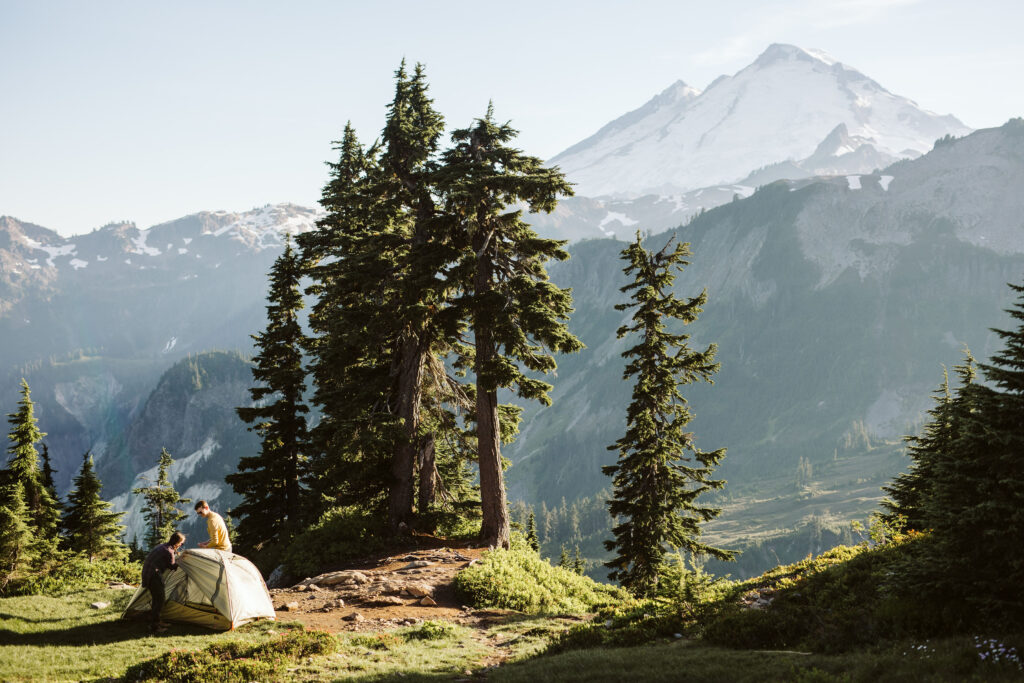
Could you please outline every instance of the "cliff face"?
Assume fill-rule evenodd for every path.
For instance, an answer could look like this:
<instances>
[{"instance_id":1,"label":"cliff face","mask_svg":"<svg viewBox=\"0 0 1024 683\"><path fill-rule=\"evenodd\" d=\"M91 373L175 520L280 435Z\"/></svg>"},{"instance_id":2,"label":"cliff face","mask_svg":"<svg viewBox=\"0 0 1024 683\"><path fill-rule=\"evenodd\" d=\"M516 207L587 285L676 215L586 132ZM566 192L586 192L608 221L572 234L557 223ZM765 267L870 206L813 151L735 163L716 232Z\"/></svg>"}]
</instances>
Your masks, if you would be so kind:
<instances>
[{"instance_id":1,"label":"cliff face","mask_svg":"<svg viewBox=\"0 0 1024 683\"><path fill-rule=\"evenodd\" d=\"M258 438L237 417L234 408L251 404L248 391L252 383L250 364L235 353L209 352L184 359L165 372L127 430L123 446L110 454L101 473L104 482L127 481L123 488L111 488L115 491L146 485L156 478L156 466L161 448L166 448L175 460L170 472L172 483L184 498L208 500L214 509L225 512L238 500L231 488L224 483L224 476L235 471L239 457L256 455L259 448ZM133 533L142 534L141 499L129 493L123 493L114 500L115 506L129 512L126 522ZM184 528L189 530L196 524L188 505L190 516Z\"/></svg>"}]
</instances>

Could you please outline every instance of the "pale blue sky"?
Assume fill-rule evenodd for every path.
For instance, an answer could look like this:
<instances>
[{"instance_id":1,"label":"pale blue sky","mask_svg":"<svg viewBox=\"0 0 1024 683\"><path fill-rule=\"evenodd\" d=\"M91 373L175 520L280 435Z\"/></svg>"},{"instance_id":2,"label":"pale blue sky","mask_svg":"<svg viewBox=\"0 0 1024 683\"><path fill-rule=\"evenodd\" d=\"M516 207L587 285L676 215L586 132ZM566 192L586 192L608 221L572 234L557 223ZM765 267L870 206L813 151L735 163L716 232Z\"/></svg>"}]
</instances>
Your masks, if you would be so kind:
<instances>
[{"instance_id":1,"label":"pale blue sky","mask_svg":"<svg viewBox=\"0 0 1024 683\"><path fill-rule=\"evenodd\" d=\"M58 0L0 0L0 212L70 235L83 233L114 220L134 220L141 228L201 210L245 210L268 203L315 204L327 175L323 162L334 157L330 144L350 118L364 142L377 136L391 92L393 72L402 57L425 63L435 102L451 127L467 125L493 98L497 115L521 129L520 147L547 159L681 79L703 90L717 75L736 73L774 41L819 48L933 112L954 114L971 127L992 127L1024 113L1024 4L1017 1L857 0L567 2L523 0L516 3L395 1L389 2L228 2L180 0L172 3Z\"/></svg>"}]
</instances>

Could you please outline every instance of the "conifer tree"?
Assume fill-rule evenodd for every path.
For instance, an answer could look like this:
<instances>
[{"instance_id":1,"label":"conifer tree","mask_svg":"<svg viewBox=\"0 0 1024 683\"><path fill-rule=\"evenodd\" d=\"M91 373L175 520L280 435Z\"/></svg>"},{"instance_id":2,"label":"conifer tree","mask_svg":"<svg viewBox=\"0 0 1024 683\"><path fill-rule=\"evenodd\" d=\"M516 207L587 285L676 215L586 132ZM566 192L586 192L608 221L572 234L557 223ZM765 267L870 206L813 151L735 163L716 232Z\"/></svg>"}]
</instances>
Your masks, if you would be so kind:
<instances>
[{"instance_id":1,"label":"conifer tree","mask_svg":"<svg viewBox=\"0 0 1024 683\"><path fill-rule=\"evenodd\" d=\"M111 503L104 501L100 496L102 485L94 470L92 453L87 452L83 457L82 468L73 481L73 487L68 496L68 502L62 522L67 547L74 552L85 554L91 564L96 558L124 550L124 544L120 539L125 527L118 523L125 513L121 512L113 512Z\"/></svg>"},{"instance_id":2,"label":"conifer tree","mask_svg":"<svg viewBox=\"0 0 1024 683\"><path fill-rule=\"evenodd\" d=\"M565 544L561 544L561 548L558 565L557 566L561 568L567 569L571 569L571 561Z\"/></svg>"},{"instance_id":3,"label":"conifer tree","mask_svg":"<svg viewBox=\"0 0 1024 683\"><path fill-rule=\"evenodd\" d=\"M2 594L11 580L15 579L32 565L37 558L33 539L33 529L27 521L28 513L21 486L10 486L11 490L0 507L0 594Z\"/></svg>"},{"instance_id":4,"label":"conifer tree","mask_svg":"<svg viewBox=\"0 0 1024 683\"><path fill-rule=\"evenodd\" d=\"M572 565L572 571L580 575L584 575L584 562L581 556L578 543L576 544L574 550Z\"/></svg>"},{"instance_id":5,"label":"conifer tree","mask_svg":"<svg viewBox=\"0 0 1024 683\"><path fill-rule=\"evenodd\" d=\"M60 506L60 499L57 492L54 478L55 470L53 470L48 450L48 446L42 442L41 448L43 484L55 502Z\"/></svg>"},{"instance_id":6,"label":"conifer tree","mask_svg":"<svg viewBox=\"0 0 1024 683\"><path fill-rule=\"evenodd\" d=\"M928 509L931 502L931 488L935 479L935 467L937 460L945 454L950 453L956 438L953 428L952 418L955 407L949 384L948 372L944 368L942 384L933 395L935 404L928 412L931 419L923 426L919 435L905 437L908 455L912 460L907 472L897 475L891 484L882 488L890 497L880 502L883 509L882 519L890 524L900 519L905 520L905 529L923 531L928 528ZM968 350L968 363L971 362Z\"/></svg>"},{"instance_id":7,"label":"conifer tree","mask_svg":"<svg viewBox=\"0 0 1024 683\"><path fill-rule=\"evenodd\" d=\"M1019 586L1024 580L1024 553L1019 540L1024 533L1024 476L1022 472L1024 401L1024 287L1012 286L1019 299L1008 312L1019 323L1017 330L993 330L1004 340L1005 348L980 367L994 387L975 382L972 357L957 369L963 381L954 401L952 420L955 437L950 449L935 464L930 520L934 533L933 553L928 559L934 587L946 594L964 599L980 612L996 618L1019 619Z\"/></svg>"},{"instance_id":8,"label":"conifer tree","mask_svg":"<svg viewBox=\"0 0 1024 683\"><path fill-rule=\"evenodd\" d=\"M428 92L423 65L417 63L412 77L406 76L404 61L396 74L395 96L389 107L382 138L381 169L382 190L397 234L402 239L398 252L399 259L391 281L392 293L387 313L393 319L396 350L392 359L393 393L393 411L400 423L402 433L395 443L391 466L392 479L389 495L389 521L393 529L411 521L414 506L416 464L421 461L422 488L429 493L431 486L433 441L420 435L424 383L431 356L445 353L447 344L455 329L438 328L437 313L444 307L447 296L446 282L436 276L450 261L451 255L435 217L435 191L436 153L444 125L444 119L434 108ZM442 384L434 388L443 392L447 387Z\"/></svg>"},{"instance_id":9,"label":"conifer tree","mask_svg":"<svg viewBox=\"0 0 1024 683\"><path fill-rule=\"evenodd\" d=\"M241 517L239 525L239 547L248 551L260 550L265 544L284 546L303 528L303 481L306 477L308 435L305 416L309 409L303 402L306 375L302 365L304 335L300 326L299 313L303 306L299 283L302 273L300 260L287 239L285 249L271 268L267 312L268 323L265 331L252 337L258 350L252 370L256 386L250 389L253 406L236 408L238 414L261 438L260 455L240 458L237 471L224 478L244 500L232 510Z\"/></svg>"},{"instance_id":10,"label":"conifer tree","mask_svg":"<svg viewBox=\"0 0 1024 683\"><path fill-rule=\"evenodd\" d=\"M551 372L557 367L550 352L576 352L583 346L565 325L572 307L571 292L550 284L544 265L549 259L567 259L563 241L542 239L521 219L522 210L510 207L525 205L530 212L552 212L560 195L571 195L571 188L558 168L546 168L542 161L510 146L517 133L509 124L497 124L490 105L484 118L452 134L453 146L444 153L439 182L450 232L461 253L459 266L449 274L464 289L454 308L469 322L473 337L472 356L462 352L465 364L471 364L476 378L476 420L482 515L481 541L488 545L508 548L510 531L500 454L503 427L497 396L498 388L514 388L518 396L548 404L551 385L529 376L525 372Z\"/></svg>"},{"instance_id":11,"label":"conifer tree","mask_svg":"<svg viewBox=\"0 0 1024 683\"><path fill-rule=\"evenodd\" d=\"M133 535L131 543L129 545L129 557L130 561L143 562L147 554L147 550L142 548L139 542L137 535Z\"/></svg>"},{"instance_id":12,"label":"conifer tree","mask_svg":"<svg viewBox=\"0 0 1024 683\"><path fill-rule=\"evenodd\" d=\"M378 227L390 221L380 218L379 199L370 188L372 177L380 174L376 148L365 152L349 123L337 145L339 161L329 164L331 176L322 193L321 204L327 212L314 230L297 236L304 266L312 281L306 292L315 298L308 317L312 336L307 340L314 399L322 417L311 433L311 457L312 519L331 506L356 504L374 512L386 506L392 445L397 428L388 402L392 352L386 335L372 328L385 308L383 283L394 253L394 240Z\"/></svg>"},{"instance_id":13,"label":"conifer tree","mask_svg":"<svg viewBox=\"0 0 1024 683\"><path fill-rule=\"evenodd\" d=\"M714 361L716 347L713 343L701 352L689 349L688 335L669 331L667 324L675 320L687 325L696 319L706 301L706 291L688 300L677 299L672 290L676 272L688 264L689 244L679 243L671 250L672 238L657 254L645 250L638 230L635 241L622 251L626 272L634 280L621 289L632 297L629 303L616 305L616 310L633 310L631 321L618 329L617 336L639 335L638 343L621 354L627 361L623 379L636 378L628 410L626 434L608 449L619 451L618 463L602 468L613 480L613 495L607 506L616 523L612 530L615 538L604 543L616 556L605 565L614 570L608 575L639 597L656 594L660 569L669 545L696 555L706 555L731 560L733 553L700 542L701 524L716 517L721 509L697 503L699 495L724 486L725 481L712 479L713 470L725 454L724 448L707 453L697 448L693 435L684 430L692 415L678 386L699 381L711 382L720 365Z\"/></svg>"},{"instance_id":14,"label":"conifer tree","mask_svg":"<svg viewBox=\"0 0 1024 683\"><path fill-rule=\"evenodd\" d=\"M143 496L144 501L143 512L147 527L145 542L150 549L165 540L176 530L177 523L188 516L176 506L191 502L190 499L182 498L169 480L169 470L174 461L166 449L162 448L159 458L157 479L150 486L134 488L131 493Z\"/></svg>"},{"instance_id":15,"label":"conifer tree","mask_svg":"<svg viewBox=\"0 0 1024 683\"><path fill-rule=\"evenodd\" d=\"M364 152L348 126L322 202L329 213L315 232L302 238L303 254L315 284L307 292L320 295L309 320L316 337L312 344L315 401L323 406L324 419L314 433L318 452L336 454L322 459L323 473L362 505L384 498L391 528L411 522L415 500L415 471L420 470L421 509L436 492L436 436L423 430L425 387L431 387L441 403L452 400L451 381L431 384L435 377L427 370L452 343L458 320L449 315L442 330L435 316L444 306L446 282L436 277L451 257L435 228L433 175L443 119L432 107L422 64L410 76L403 62L396 73L394 98L390 104L380 144Z\"/></svg>"},{"instance_id":16,"label":"conifer tree","mask_svg":"<svg viewBox=\"0 0 1024 683\"><path fill-rule=\"evenodd\" d=\"M39 455L34 446L46 435L39 430L29 387L23 378L21 384L21 397L18 410L7 417L11 428L8 437L12 444L7 449L11 456L5 474L7 497L13 496L14 488L20 488L28 516L27 520L33 533L33 542L38 555L48 556L56 550L60 512L59 505L47 489L39 464Z\"/></svg>"},{"instance_id":17,"label":"conifer tree","mask_svg":"<svg viewBox=\"0 0 1024 683\"><path fill-rule=\"evenodd\" d=\"M528 520L528 527L526 539L531 549L538 553L540 549L540 544L538 536L535 515L532 509L531 509Z\"/></svg>"}]
</instances>

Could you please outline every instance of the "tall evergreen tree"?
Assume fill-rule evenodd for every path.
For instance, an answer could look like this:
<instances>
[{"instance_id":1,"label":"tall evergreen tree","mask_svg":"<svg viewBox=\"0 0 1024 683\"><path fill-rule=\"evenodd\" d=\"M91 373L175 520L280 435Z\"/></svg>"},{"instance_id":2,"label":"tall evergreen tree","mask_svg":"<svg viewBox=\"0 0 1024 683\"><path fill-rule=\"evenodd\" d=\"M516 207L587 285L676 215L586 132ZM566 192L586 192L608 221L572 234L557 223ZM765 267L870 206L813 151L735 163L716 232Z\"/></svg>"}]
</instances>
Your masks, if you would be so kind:
<instances>
[{"instance_id":1,"label":"tall evergreen tree","mask_svg":"<svg viewBox=\"0 0 1024 683\"><path fill-rule=\"evenodd\" d=\"M52 464L49 455L48 447L45 443L41 443L42 472L43 484L55 502L60 506L60 499L57 492L54 477L55 471L52 467Z\"/></svg>"},{"instance_id":2,"label":"tall evergreen tree","mask_svg":"<svg viewBox=\"0 0 1024 683\"><path fill-rule=\"evenodd\" d=\"M0 505L0 595L4 592L8 584L28 569L37 558L33 536L34 532L28 521L28 512L24 499L22 486L13 486Z\"/></svg>"},{"instance_id":3,"label":"tall evergreen tree","mask_svg":"<svg viewBox=\"0 0 1024 683\"><path fill-rule=\"evenodd\" d=\"M508 547L510 530L500 454L503 427L497 396L498 388L514 388L518 396L548 404L551 385L529 376L525 372L552 372L557 367L551 352L576 352L583 344L568 331L566 321L572 309L571 293L550 283L544 266L549 259L568 259L564 241L541 239L522 218L522 210L514 207L525 205L530 212L552 212L560 195L572 195L571 187L557 168L546 168L542 161L509 145L518 133L510 125L496 123L491 105L484 118L452 134L453 146L445 152L438 179L451 238L461 251L460 264L448 273L464 289L454 308L469 322L473 337L472 355L463 352L464 363L471 364L476 378L476 419L482 514L481 541L488 545Z\"/></svg>"},{"instance_id":4,"label":"tall evergreen tree","mask_svg":"<svg viewBox=\"0 0 1024 683\"><path fill-rule=\"evenodd\" d=\"M75 552L84 554L90 562L99 557L122 551L126 548L120 539L125 527L118 523L125 513L112 511L112 504L101 499L102 485L94 470L93 457L88 451L83 457L83 463L79 473L73 480L73 487L68 496L68 503L62 522L67 547Z\"/></svg>"},{"instance_id":5,"label":"tall evergreen tree","mask_svg":"<svg viewBox=\"0 0 1024 683\"><path fill-rule=\"evenodd\" d=\"M538 536L534 511L531 509L529 514L526 540L532 550L539 553L540 547L540 542Z\"/></svg>"},{"instance_id":6,"label":"tall evergreen tree","mask_svg":"<svg viewBox=\"0 0 1024 683\"><path fill-rule=\"evenodd\" d=\"M33 532L33 542L39 555L47 556L56 550L60 512L59 505L47 488L39 464L39 455L34 445L46 435L39 430L29 387L26 381L21 379L21 398L18 403L19 407L15 413L8 414L8 421L11 427L8 437L12 444L7 449L11 456L4 476L9 501L16 488L20 488L28 516L28 522Z\"/></svg>"},{"instance_id":7,"label":"tall evergreen tree","mask_svg":"<svg viewBox=\"0 0 1024 683\"><path fill-rule=\"evenodd\" d=\"M232 510L241 517L239 525L239 548L254 552L268 543L278 547L286 544L303 528L303 481L306 477L306 455L308 436L305 415L309 409L303 402L305 372L302 366L304 337L299 320L299 313L303 306L299 283L302 273L301 262L287 239L285 249L271 268L267 312L268 323L265 331L253 337L259 351L254 359L253 378L258 384L249 391L254 406L237 408L237 413L261 438L260 455L240 458L237 473L228 474L225 479L244 500Z\"/></svg>"},{"instance_id":8,"label":"tall evergreen tree","mask_svg":"<svg viewBox=\"0 0 1024 683\"><path fill-rule=\"evenodd\" d=\"M326 212L315 230L298 236L303 262L312 282L305 292L315 298L308 317L312 334L308 342L314 401L322 417L311 433L311 488L316 497L311 513L313 518L330 506L358 504L369 510L386 509L392 443L397 429L388 401L392 352L386 337L371 328L385 308L383 283L394 255L395 241L379 226L390 222L380 216L379 199L371 187L371 178L380 174L376 148L364 151L349 123L336 147L340 159L330 164L331 174L320 201Z\"/></svg>"},{"instance_id":9,"label":"tall evergreen tree","mask_svg":"<svg viewBox=\"0 0 1024 683\"><path fill-rule=\"evenodd\" d=\"M157 479L149 486L134 488L131 493L143 496L144 503L143 512L147 527L145 542L149 548L166 541L175 530L178 523L188 515L176 506L191 502L191 500L180 496L169 479L169 470L174 461L166 449L162 448L159 458Z\"/></svg>"},{"instance_id":10,"label":"tall evergreen tree","mask_svg":"<svg viewBox=\"0 0 1024 683\"><path fill-rule=\"evenodd\" d=\"M403 240L399 253L400 259L392 277L393 297L387 312L396 325L397 345L392 364L394 413L400 421L402 434L395 444L391 467L392 479L389 500L389 520L393 528L410 521L414 508L414 480L418 450L431 447L430 441L421 441L419 432L425 371L435 343L443 338L433 326L434 315L444 303L443 281L435 276L447 263L447 251L436 233L434 190L435 155L444 126L443 117L436 111L428 94L423 66L417 63L413 76L406 77L404 61L396 74L396 88L382 136L381 177L383 194L391 208L395 228Z\"/></svg>"},{"instance_id":11,"label":"tall evergreen tree","mask_svg":"<svg viewBox=\"0 0 1024 683\"><path fill-rule=\"evenodd\" d=\"M385 510L392 529L411 522L416 500L415 473L420 472L420 510L427 508L442 488L437 477L442 469L461 471L456 450L443 448L437 429L459 430L458 421L444 416L466 401L467 389L445 372L442 360L457 345L462 323L458 316L444 312L452 284L442 277L455 253L436 217L434 182L437 148L444 121L433 108L421 64L409 75L403 63L396 73L395 88L380 144L364 151L349 126L339 147L340 157L321 201L329 213L314 232L299 238L313 284L306 292L319 297L310 314L314 398L324 417L313 431L318 486L325 505L353 502ZM452 463L439 464L437 457L456 457Z\"/></svg>"},{"instance_id":12,"label":"tall evergreen tree","mask_svg":"<svg viewBox=\"0 0 1024 683\"><path fill-rule=\"evenodd\" d=\"M980 367L994 387L975 382L972 357L957 369L963 383L956 395L951 419L955 437L950 449L936 461L929 517L935 541L928 561L932 585L945 595L962 599L980 614L991 615L993 619L1019 620L1019 586L1024 580L1024 552L1018 539L1024 534L1024 459L1024 434L1020 428L1024 421L1024 287L1011 286L1019 298L1008 312L1019 324L1016 330L994 330L1005 341L1005 348Z\"/></svg>"},{"instance_id":13,"label":"tall evergreen tree","mask_svg":"<svg viewBox=\"0 0 1024 683\"><path fill-rule=\"evenodd\" d=\"M882 488L890 497L882 501L883 519L891 524L900 518L904 519L908 530L925 531L928 527L928 509L931 499L931 488L935 479L935 463L943 454L950 453L956 438L952 418L955 407L949 384L948 372L944 369L942 383L933 396L935 404L928 412L931 420L922 427L920 435L906 437L908 455L912 460L907 472L897 475L891 484Z\"/></svg>"},{"instance_id":14,"label":"tall evergreen tree","mask_svg":"<svg viewBox=\"0 0 1024 683\"><path fill-rule=\"evenodd\" d=\"M617 555L605 565L614 570L608 575L638 596L651 596L657 591L659 572L669 546L722 559L731 559L733 553L700 542L701 524L719 515L721 509L697 503L697 498L706 491L723 488L725 481L712 479L713 470L725 454L724 448L706 453L695 446L693 434L684 430L692 415L678 386L699 381L711 382L720 365L714 361L716 346L712 343L703 352L689 349L688 335L671 332L665 323L676 320L686 325L696 320L706 300L706 291L688 300L679 300L671 290L677 272L688 264L689 244L679 243L671 250L672 239L656 254L644 249L639 231L634 242L621 252L633 281L621 289L631 295L630 303L616 305L616 310L633 310L631 322L618 328L618 338L639 334L639 342L621 355L628 360L623 379L635 378L632 401L627 410L627 433L608 449L619 451L618 463L602 469L613 478L613 495L607 506L616 523L613 528L614 540L605 541L605 547Z\"/></svg>"}]
</instances>

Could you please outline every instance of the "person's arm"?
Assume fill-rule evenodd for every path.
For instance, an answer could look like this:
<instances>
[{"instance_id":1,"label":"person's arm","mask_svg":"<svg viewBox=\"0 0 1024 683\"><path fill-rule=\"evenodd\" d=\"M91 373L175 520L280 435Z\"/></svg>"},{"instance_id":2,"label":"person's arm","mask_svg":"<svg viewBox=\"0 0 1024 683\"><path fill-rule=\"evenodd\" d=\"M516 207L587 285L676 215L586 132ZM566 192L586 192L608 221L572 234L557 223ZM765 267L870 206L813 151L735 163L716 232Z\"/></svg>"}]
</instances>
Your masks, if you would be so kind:
<instances>
[{"instance_id":1,"label":"person's arm","mask_svg":"<svg viewBox=\"0 0 1024 683\"><path fill-rule=\"evenodd\" d=\"M172 571L177 570L179 566L176 561L176 549L172 548L169 548L170 555L171 559L167 569Z\"/></svg>"}]
</instances>

